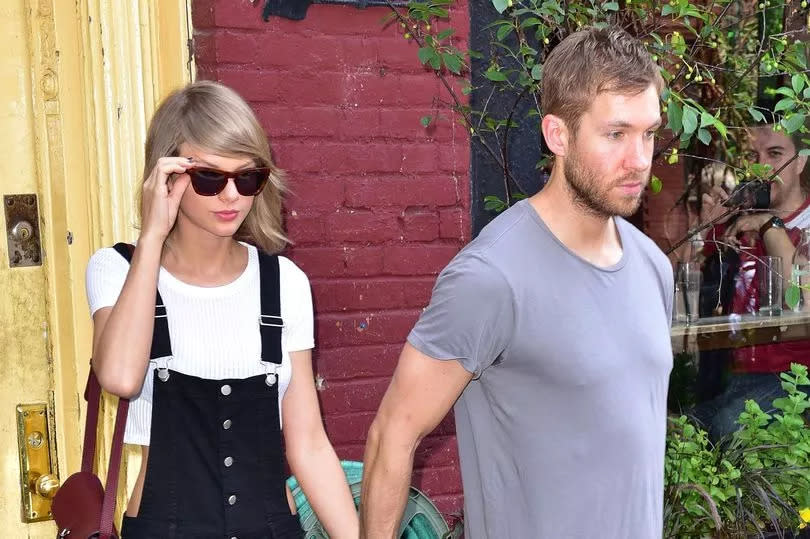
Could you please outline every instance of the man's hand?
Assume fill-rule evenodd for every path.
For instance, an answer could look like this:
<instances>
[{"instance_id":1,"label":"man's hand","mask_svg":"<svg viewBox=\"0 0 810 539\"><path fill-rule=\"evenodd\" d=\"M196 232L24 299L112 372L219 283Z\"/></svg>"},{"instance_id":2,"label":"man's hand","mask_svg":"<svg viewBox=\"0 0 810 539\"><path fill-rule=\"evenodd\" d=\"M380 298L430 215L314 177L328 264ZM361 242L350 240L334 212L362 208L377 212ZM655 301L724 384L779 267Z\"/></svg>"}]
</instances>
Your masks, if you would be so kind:
<instances>
[{"instance_id":1,"label":"man's hand","mask_svg":"<svg viewBox=\"0 0 810 539\"><path fill-rule=\"evenodd\" d=\"M770 213L766 212L759 212L742 215L730 226L726 229L724 241L735 246L739 246L738 235L745 232L754 232L758 233L762 226L763 226L774 216Z\"/></svg>"},{"instance_id":2,"label":"man's hand","mask_svg":"<svg viewBox=\"0 0 810 539\"><path fill-rule=\"evenodd\" d=\"M718 186L713 186L711 191L702 195L701 219L701 223L706 223L713 220L728 210L721 204L730 197L724 189ZM721 223L727 221L727 218L720 221Z\"/></svg>"}]
</instances>

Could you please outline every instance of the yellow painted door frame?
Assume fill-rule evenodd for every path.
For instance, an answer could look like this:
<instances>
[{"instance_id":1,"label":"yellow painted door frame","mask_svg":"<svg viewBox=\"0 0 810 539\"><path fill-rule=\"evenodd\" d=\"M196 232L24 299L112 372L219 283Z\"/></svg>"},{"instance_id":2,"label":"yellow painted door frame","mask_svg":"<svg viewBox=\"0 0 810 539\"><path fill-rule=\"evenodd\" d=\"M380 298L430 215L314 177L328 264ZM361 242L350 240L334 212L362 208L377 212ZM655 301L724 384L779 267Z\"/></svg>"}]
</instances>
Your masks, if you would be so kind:
<instances>
[{"instance_id":1,"label":"yellow painted door frame","mask_svg":"<svg viewBox=\"0 0 810 539\"><path fill-rule=\"evenodd\" d=\"M8 0L20 7L15 16L25 17L28 39L31 96L21 96L20 103L29 103L32 122L34 171L37 176L47 310L47 351L52 371L50 381L56 415L56 437L61 480L80 467L83 420L86 407L82 397L91 352L92 330L84 291L84 273L89 256L100 247L136 238L134 196L141 173L146 126L158 101L170 91L193 79L194 68L189 46L191 34L190 0L80 0ZM114 400L105 400L105 424L99 429L101 447L109 448ZM20 492L1 492L0 499L19 500ZM101 473L106 471L106 455L99 461ZM51 528L43 537L54 537Z\"/></svg>"}]
</instances>

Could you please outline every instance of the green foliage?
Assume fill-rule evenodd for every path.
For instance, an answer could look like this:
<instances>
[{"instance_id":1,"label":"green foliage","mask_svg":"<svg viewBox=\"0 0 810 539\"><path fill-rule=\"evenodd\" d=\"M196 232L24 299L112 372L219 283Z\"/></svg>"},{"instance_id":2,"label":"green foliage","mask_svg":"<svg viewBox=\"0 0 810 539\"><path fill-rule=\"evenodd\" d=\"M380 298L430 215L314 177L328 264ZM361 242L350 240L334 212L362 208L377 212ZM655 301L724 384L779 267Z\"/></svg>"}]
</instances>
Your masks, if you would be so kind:
<instances>
[{"instance_id":1,"label":"green foliage","mask_svg":"<svg viewBox=\"0 0 810 539\"><path fill-rule=\"evenodd\" d=\"M767 531L797 530L801 522L799 511L810 506L810 432L805 423L806 412L810 407L807 394L799 389L810 384L806 366L793 364L789 373L781 373L782 387L787 396L774 400L774 414L764 413L754 401L747 401L737 420L741 428L728 439L712 445L704 431L693 424L684 416L671 420L668 429L665 468L665 538L721 537L751 537Z\"/></svg>"},{"instance_id":2,"label":"green foliage","mask_svg":"<svg viewBox=\"0 0 810 539\"><path fill-rule=\"evenodd\" d=\"M806 131L805 124L810 115L810 80L808 76L808 45L781 29L786 7L796 4L767 0L755 4L741 0L715 0L709 3L685 0L626 0L619 2L536 0L491 0L496 19L488 28L494 54L483 74L496 91L515 95L540 95L545 57L562 38L584 27L622 26L641 39L659 65L668 88L662 95L662 108L672 135L660 138L656 153L671 164L679 161L678 149L685 150L693 158L725 161L739 178L759 176L744 158L745 124L773 122L769 115L756 107L759 77L765 77L777 87L771 92L781 98L776 108L781 117L778 126L789 134ZM406 12L396 12L406 38L416 40L418 61L444 78L467 73L472 59L481 56L474 51L460 51L454 44L454 30L447 25L451 0L411 1ZM474 110L448 85L453 100L446 105L454 109L473 137L503 169L505 181L504 205L488 204L493 212L508 208L516 183L509 177L511 168L505 159L510 128L527 121L537 123L542 114L539 98L536 109L521 118L495 115L486 105ZM660 191L660 182L651 182L652 191ZM460 93L467 95L472 88L465 84Z\"/></svg>"}]
</instances>

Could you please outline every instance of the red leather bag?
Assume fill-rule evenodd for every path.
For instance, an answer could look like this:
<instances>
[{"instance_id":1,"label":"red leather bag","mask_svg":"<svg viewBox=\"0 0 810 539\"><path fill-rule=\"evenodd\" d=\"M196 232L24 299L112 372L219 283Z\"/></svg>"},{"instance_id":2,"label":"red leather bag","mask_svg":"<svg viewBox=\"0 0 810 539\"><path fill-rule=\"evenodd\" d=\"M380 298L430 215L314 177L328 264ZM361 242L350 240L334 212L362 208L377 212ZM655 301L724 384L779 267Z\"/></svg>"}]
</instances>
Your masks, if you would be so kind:
<instances>
[{"instance_id":1,"label":"red leather bag","mask_svg":"<svg viewBox=\"0 0 810 539\"><path fill-rule=\"evenodd\" d=\"M130 401L123 399L119 400L107 475L106 484L103 488L100 479L92 472L96 448L96 434L99 412L101 388L91 367L85 392L88 407L85 427L83 453L81 471L71 475L61 486L53 500L51 510L59 531L57 537L75 539L119 539L113 523L119 474L122 455L124 430Z\"/></svg>"}]
</instances>

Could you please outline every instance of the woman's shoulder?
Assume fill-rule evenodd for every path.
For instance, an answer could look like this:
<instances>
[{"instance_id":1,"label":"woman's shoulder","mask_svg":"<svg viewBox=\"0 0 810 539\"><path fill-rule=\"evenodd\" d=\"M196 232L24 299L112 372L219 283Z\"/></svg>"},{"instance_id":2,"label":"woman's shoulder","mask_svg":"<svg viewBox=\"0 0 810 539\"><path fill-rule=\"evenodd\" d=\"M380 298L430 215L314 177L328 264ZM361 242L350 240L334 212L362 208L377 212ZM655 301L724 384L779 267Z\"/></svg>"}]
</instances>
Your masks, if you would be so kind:
<instances>
[{"instance_id":1,"label":"woman's shoulder","mask_svg":"<svg viewBox=\"0 0 810 539\"><path fill-rule=\"evenodd\" d=\"M104 269L111 270L122 269L126 271L129 265L128 261L112 247L103 247L94 252L88 262L88 271L92 269Z\"/></svg>"}]
</instances>

